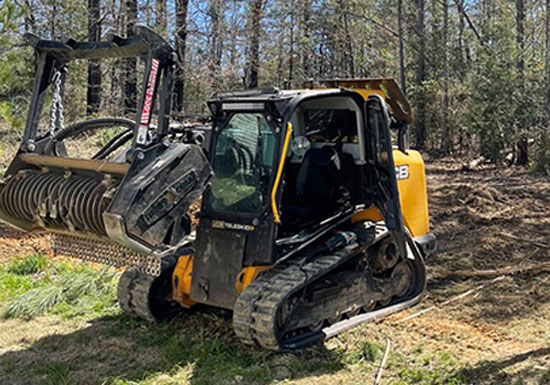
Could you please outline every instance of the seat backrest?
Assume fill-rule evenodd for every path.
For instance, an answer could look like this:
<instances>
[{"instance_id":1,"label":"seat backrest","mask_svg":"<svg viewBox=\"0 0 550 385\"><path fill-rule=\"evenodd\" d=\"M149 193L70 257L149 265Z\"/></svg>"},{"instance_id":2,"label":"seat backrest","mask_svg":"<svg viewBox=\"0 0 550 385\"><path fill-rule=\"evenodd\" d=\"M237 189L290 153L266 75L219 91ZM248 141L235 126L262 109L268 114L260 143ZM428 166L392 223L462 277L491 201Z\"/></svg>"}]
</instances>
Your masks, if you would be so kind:
<instances>
[{"instance_id":1,"label":"seat backrest","mask_svg":"<svg viewBox=\"0 0 550 385\"><path fill-rule=\"evenodd\" d=\"M336 178L337 174L336 164L337 160L334 158L339 156L333 149L329 148L316 149L311 147L305 155L297 175L296 188L297 196L305 200L322 201L326 201L330 199L333 194L334 189L338 187Z\"/></svg>"}]
</instances>

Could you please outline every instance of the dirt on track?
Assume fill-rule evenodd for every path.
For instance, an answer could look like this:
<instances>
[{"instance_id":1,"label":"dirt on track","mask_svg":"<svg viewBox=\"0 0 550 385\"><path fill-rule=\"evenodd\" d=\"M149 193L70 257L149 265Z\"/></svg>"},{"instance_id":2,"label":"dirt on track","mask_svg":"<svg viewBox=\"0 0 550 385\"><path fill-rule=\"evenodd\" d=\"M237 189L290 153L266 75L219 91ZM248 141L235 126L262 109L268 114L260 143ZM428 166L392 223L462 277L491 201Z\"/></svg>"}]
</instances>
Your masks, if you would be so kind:
<instances>
[{"instance_id":1,"label":"dirt on track","mask_svg":"<svg viewBox=\"0 0 550 385\"><path fill-rule=\"evenodd\" d=\"M383 345L387 337L392 341L392 352L399 353L413 364L419 359L419 348L426 355L449 352L459 361L456 370L477 385L502 384L538 384L542 374L550 372L550 272L536 270L522 271L506 275L499 281L487 284L488 280L497 275L475 277L480 271L531 266L550 262L550 179L533 177L523 168L499 168L487 165L472 171L464 171L460 161L450 159L426 163L431 228L438 238L438 252L427 261L429 278L425 301L416 307L377 323L363 325L327 342L328 349L356 344L358 340L370 339ZM0 228L0 260L23 254L22 250L48 250L48 241L43 235L29 236ZM356 370L340 370L333 373L318 375L313 373L295 381L301 384L363 383L372 381L371 376ZM388 367L384 374L384 384L400 379L399 366ZM459 300L443 305L444 301L481 285L487 286ZM212 330L214 336L233 339L224 335L229 332L230 320L224 328ZM409 320L404 319L428 307L432 310ZM456 277L456 271L467 272L474 276ZM46 337L45 332L35 336L31 340ZM16 341L9 349L19 350ZM448 383L441 378L437 384Z\"/></svg>"}]
</instances>

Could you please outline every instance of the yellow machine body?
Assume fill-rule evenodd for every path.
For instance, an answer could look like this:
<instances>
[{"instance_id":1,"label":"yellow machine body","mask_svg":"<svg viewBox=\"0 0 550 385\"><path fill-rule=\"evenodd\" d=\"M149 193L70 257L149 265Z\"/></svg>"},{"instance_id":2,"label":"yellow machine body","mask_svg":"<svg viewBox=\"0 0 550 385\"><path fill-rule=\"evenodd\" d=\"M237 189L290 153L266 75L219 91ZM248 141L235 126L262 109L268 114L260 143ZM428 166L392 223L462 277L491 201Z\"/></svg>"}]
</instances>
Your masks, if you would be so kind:
<instances>
[{"instance_id":1,"label":"yellow machine body","mask_svg":"<svg viewBox=\"0 0 550 385\"><path fill-rule=\"evenodd\" d=\"M404 153L396 149L393 153L394 160L402 213L405 225L414 237L425 235L429 233L429 221L424 162L419 152L414 150L408 150ZM353 220L355 222L362 220L370 220L377 221L382 220L382 216L374 206L372 206L354 215Z\"/></svg>"},{"instance_id":2,"label":"yellow machine body","mask_svg":"<svg viewBox=\"0 0 550 385\"><path fill-rule=\"evenodd\" d=\"M269 270L272 266L267 266L248 266L243 269L237 276L235 287L237 292L241 293L262 271Z\"/></svg>"},{"instance_id":3,"label":"yellow machine body","mask_svg":"<svg viewBox=\"0 0 550 385\"><path fill-rule=\"evenodd\" d=\"M404 152L398 149L394 149L393 156L403 218L405 225L415 238L429 233L429 221L424 161L418 151L408 149ZM409 103L393 79L350 79L324 82L328 86L351 88L366 99L373 94L383 97L391 108L394 115L400 120L412 123L412 113ZM382 216L375 207L371 207L353 216L353 220L381 220Z\"/></svg>"},{"instance_id":4,"label":"yellow machine body","mask_svg":"<svg viewBox=\"0 0 550 385\"><path fill-rule=\"evenodd\" d=\"M195 304L196 302L190 299L193 265L193 255L179 256L176 266L172 275L172 299L184 307L189 307Z\"/></svg>"},{"instance_id":5,"label":"yellow machine body","mask_svg":"<svg viewBox=\"0 0 550 385\"><path fill-rule=\"evenodd\" d=\"M393 152L402 213L405 225L414 237L425 235L429 233L429 221L424 162L419 152L414 150L408 150L405 154L396 148ZM173 299L186 308L196 303L190 298L193 264L193 256L188 255L180 257L173 274L172 284L173 290ZM236 291L241 292L263 271L268 270L271 266L246 266L237 276L235 282ZM382 216L375 207L370 207L354 215L352 221L369 220L382 220Z\"/></svg>"},{"instance_id":6,"label":"yellow machine body","mask_svg":"<svg viewBox=\"0 0 550 385\"><path fill-rule=\"evenodd\" d=\"M416 237L428 234L429 230L429 221L426 186L425 171L423 159L418 151L408 150L405 154L399 150L394 150L393 153L396 171L397 181L400 198L401 208L405 226L409 229L413 237Z\"/></svg>"}]
</instances>

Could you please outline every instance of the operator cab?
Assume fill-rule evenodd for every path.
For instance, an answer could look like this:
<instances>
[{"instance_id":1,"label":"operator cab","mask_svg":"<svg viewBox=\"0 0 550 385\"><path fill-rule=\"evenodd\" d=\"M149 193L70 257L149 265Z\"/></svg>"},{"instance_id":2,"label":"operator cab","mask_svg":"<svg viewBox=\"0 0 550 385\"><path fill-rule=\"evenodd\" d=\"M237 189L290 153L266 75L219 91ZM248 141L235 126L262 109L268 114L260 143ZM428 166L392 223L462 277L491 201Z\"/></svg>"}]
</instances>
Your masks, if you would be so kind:
<instances>
[{"instance_id":1,"label":"operator cab","mask_svg":"<svg viewBox=\"0 0 550 385\"><path fill-rule=\"evenodd\" d=\"M191 299L221 307L232 308L237 294L233 290L235 279L244 266L271 265L289 258L328 234L339 223L349 222L354 214L366 206L376 205L382 213L394 212L399 214L385 217L389 230L402 229L399 205L388 131L389 123L383 99L375 94L374 100L366 99L357 92L341 89L282 91L275 89L262 89L218 94L208 103L214 119L208 153L214 176L203 197L195 247L197 257L194 262ZM369 103L376 107L370 110Z\"/></svg>"}]
</instances>

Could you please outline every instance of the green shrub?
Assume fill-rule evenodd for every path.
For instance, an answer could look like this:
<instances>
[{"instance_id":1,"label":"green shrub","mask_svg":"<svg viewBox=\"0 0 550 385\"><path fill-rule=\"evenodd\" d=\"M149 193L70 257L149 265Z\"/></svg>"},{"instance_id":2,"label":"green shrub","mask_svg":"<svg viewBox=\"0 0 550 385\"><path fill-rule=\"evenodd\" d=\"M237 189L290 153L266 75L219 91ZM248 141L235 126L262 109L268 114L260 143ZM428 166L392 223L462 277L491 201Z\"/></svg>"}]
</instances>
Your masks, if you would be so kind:
<instances>
[{"instance_id":1,"label":"green shrub","mask_svg":"<svg viewBox=\"0 0 550 385\"><path fill-rule=\"evenodd\" d=\"M344 352L345 361L350 364L355 364L366 361L369 362L374 362L382 358L383 352L382 348L378 345L370 341L366 341L363 343L359 344L359 346L355 347Z\"/></svg>"},{"instance_id":2,"label":"green shrub","mask_svg":"<svg viewBox=\"0 0 550 385\"><path fill-rule=\"evenodd\" d=\"M550 176L550 133L546 132L542 132L533 147L531 169L534 173L546 176Z\"/></svg>"}]
</instances>

